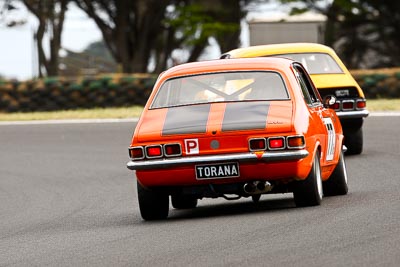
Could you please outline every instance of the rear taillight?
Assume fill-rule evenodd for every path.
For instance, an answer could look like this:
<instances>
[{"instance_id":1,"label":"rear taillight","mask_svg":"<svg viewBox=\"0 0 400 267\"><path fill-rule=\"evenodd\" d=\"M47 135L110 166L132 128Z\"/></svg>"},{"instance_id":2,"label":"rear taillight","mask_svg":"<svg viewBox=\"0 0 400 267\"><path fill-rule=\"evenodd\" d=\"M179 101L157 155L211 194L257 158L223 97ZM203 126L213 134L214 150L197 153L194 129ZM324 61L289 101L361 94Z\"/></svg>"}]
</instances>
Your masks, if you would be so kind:
<instances>
[{"instance_id":1,"label":"rear taillight","mask_svg":"<svg viewBox=\"0 0 400 267\"><path fill-rule=\"evenodd\" d=\"M268 141L268 148L271 150L275 150L284 149L285 147L285 138L283 137L269 137L267 143Z\"/></svg>"},{"instance_id":2,"label":"rear taillight","mask_svg":"<svg viewBox=\"0 0 400 267\"><path fill-rule=\"evenodd\" d=\"M329 106L329 108L336 110L339 110L340 108L340 103L339 102L335 102L334 104Z\"/></svg>"},{"instance_id":3,"label":"rear taillight","mask_svg":"<svg viewBox=\"0 0 400 267\"><path fill-rule=\"evenodd\" d=\"M179 144L167 144L165 145L164 146L164 153L166 157L171 157L178 156L182 155L181 145Z\"/></svg>"},{"instance_id":4,"label":"rear taillight","mask_svg":"<svg viewBox=\"0 0 400 267\"><path fill-rule=\"evenodd\" d=\"M353 110L354 108L354 102L355 104L354 100L343 100L342 103L342 110Z\"/></svg>"},{"instance_id":5,"label":"rear taillight","mask_svg":"<svg viewBox=\"0 0 400 267\"><path fill-rule=\"evenodd\" d=\"M287 137L287 147L290 149L300 149L305 147L305 140L304 136L291 136Z\"/></svg>"},{"instance_id":6,"label":"rear taillight","mask_svg":"<svg viewBox=\"0 0 400 267\"><path fill-rule=\"evenodd\" d=\"M147 158L158 158L162 157L162 146L160 145L155 145L153 146L147 146L145 147L146 155Z\"/></svg>"},{"instance_id":7,"label":"rear taillight","mask_svg":"<svg viewBox=\"0 0 400 267\"><path fill-rule=\"evenodd\" d=\"M250 151L259 151L266 150L267 147L265 138L254 138L249 140L249 145Z\"/></svg>"},{"instance_id":8,"label":"rear taillight","mask_svg":"<svg viewBox=\"0 0 400 267\"><path fill-rule=\"evenodd\" d=\"M288 149L304 149L306 144L305 143L305 137L302 135L294 135L292 136L277 136L265 138L253 138L249 140L249 150L253 152L261 151L265 151L269 150L270 151Z\"/></svg>"},{"instance_id":9,"label":"rear taillight","mask_svg":"<svg viewBox=\"0 0 400 267\"><path fill-rule=\"evenodd\" d=\"M366 100L364 99L358 99L356 103L357 110L358 109L365 109L366 107Z\"/></svg>"},{"instance_id":10,"label":"rear taillight","mask_svg":"<svg viewBox=\"0 0 400 267\"><path fill-rule=\"evenodd\" d=\"M144 158L144 152L143 147L131 147L133 148L129 148L129 157L134 160L139 160Z\"/></svg>"},{"instance_id":11,"label":"rear taillight","mask_svg":"<svg viewBox=\"0 0 400 267\"><path fill-rule=\"evenodd\" d=\"M181 146L179 143L174 143L172 144L158 145L154 145L131 147L129 149L129 155L132 160L152 159L161 158L164 156L167 157L175 157L180 156L182 155L182 151Z\"/></svg>"}]
</instances>

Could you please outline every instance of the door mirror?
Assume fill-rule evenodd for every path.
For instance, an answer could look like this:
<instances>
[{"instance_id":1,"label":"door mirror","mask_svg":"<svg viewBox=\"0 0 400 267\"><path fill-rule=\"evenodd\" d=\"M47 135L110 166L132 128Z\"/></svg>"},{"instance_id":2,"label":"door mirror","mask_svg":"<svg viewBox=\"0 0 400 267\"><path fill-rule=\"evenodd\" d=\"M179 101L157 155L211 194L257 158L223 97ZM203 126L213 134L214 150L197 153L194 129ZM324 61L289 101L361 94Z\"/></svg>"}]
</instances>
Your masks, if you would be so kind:
<instances>
[{"instance_id":1,"label":"door mirror","mask_svg":"<svg viewBox=\"0 0 400 267\"><path fill-rule=\"evenodd\" d=\"M329 108L336 103L337 100L335 96L331 95L326 95L328 96L325 96L323 100L323 104L325 108Z\"/></svg>"}]
</instances>

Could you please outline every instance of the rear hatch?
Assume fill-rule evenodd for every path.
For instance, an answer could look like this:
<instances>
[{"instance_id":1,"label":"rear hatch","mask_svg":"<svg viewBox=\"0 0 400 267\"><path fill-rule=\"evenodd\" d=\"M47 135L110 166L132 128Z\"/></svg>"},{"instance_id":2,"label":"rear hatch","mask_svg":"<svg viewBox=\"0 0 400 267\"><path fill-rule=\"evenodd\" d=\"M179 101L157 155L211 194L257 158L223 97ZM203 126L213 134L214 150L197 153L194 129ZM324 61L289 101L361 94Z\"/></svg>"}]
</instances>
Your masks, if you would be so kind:
<instances>
[{"instance_id":1,"label":"rear hatch","mask_svg":"<svg viewBox=\"0 0 400 267\"><path fill-rule=\"evenodd\" d=\"M161 144L179 142L182 146L184 155L203 154L215 154L244 152L248 151L248 139L256 137L265 137L282 134L292 131L293 109L291 100L285 101L255 101L237 102L219 103L174 107L166 109L160 109L148 110L144 113L136 133L138 142L146 144ZM199 149L190 151L190 146L188 149L188 142L193 145L196 143Z\"/></svg>"},{"instance_id":2,"label":"rear hatch","mask_svg":"<svg viewBox=\"0 0 400 267\"><path fill-rule=\"evenodd\" d=\"M349 75L342 73L344 74L312 74L311 77L314 84L318 89L330 88L339 87L348 87L355 86L356 84L355 80Z\"/></svg>"}]
</instances>

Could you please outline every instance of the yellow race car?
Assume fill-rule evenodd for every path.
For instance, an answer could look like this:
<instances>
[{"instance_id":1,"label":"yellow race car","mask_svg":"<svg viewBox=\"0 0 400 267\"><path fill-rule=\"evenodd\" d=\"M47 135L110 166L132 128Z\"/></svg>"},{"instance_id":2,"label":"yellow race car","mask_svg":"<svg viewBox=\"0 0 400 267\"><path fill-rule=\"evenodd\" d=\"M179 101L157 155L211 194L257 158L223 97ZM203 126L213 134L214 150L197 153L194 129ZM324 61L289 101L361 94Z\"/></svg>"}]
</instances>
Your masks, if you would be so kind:
<instances>
[{"instance_id":1,"label":"yellow race car","mask_svg":"<svg viewBox=\"0 0 400 267\"><path fill-rule=\"evenodd\" d=\"M369 112L366 108L366 100L362 90L333 49L324 45L312 43L287 43L285 44L276 44L255 46L244 48L235 49L223 54L220 59L239 58L262 57L269 57L271 56L288 58L300 62L307 70L310 75L313 82L322 97L329 95L335 95L338 101L329 107L335 110L341 122L345 138L345 144L347 148L347 154L358 154L362 153L363 145L363 138L362 127L364 118L368 116Z\"/></svg>"}]
</instances>

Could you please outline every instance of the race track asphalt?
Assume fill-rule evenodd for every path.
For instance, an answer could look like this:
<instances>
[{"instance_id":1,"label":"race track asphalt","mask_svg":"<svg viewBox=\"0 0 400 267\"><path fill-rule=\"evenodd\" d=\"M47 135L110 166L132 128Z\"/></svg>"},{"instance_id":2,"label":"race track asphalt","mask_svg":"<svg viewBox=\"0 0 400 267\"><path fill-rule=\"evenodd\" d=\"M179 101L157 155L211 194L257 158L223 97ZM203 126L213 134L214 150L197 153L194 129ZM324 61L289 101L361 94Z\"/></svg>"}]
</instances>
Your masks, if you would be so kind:
<instances>
[{"instance_id":1,"label":"race track asphalt","mask_svg":"<svg viewBox=\"0 0 400 267\"><path fill-rule=\"evenodd\" d=\"M199 208L183 211L171 210L168 220L156 222L146 222L141 219L138 208L134 173L126 168L128 157L127 150L135 122L25 125L0 125L0 266L400 266L400 116L387 117L367 117L364 128L365 146L363 155L346 157L349 179L349 194L345 196L324 198L322 206L296 209L291 194L268 196L263 196L259 204L255 206L249 198L231 202L223 199L208 199L199 201Z\"/></svg>"}]
</instances>

